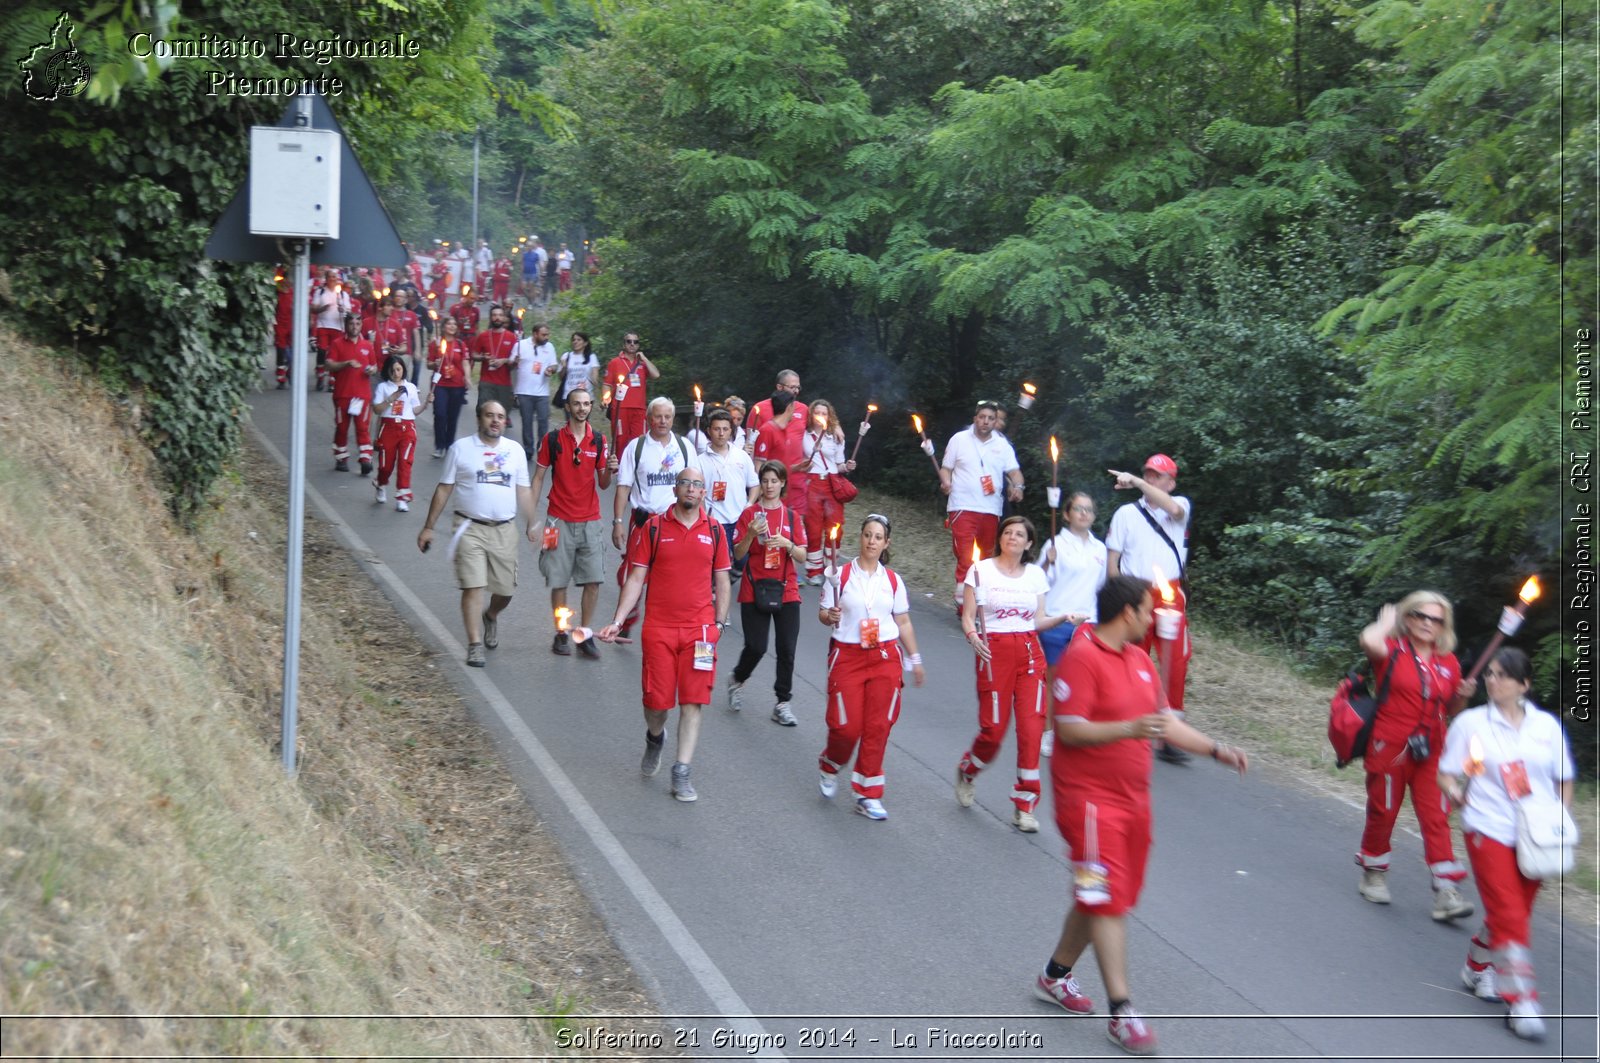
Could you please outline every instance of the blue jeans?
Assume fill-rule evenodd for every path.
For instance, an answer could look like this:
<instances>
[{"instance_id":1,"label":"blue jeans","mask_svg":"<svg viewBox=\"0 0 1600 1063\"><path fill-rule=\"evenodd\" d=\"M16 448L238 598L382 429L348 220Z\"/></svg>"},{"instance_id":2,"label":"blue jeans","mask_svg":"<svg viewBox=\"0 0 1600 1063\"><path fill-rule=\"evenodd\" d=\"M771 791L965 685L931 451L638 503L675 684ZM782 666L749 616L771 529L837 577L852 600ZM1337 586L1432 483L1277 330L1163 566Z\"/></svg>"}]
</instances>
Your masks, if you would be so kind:
<instances>
[{"instance_id":1,"label":"blue jeans","mask_svg":"<svg viewBox=\"0 0 1600 1063\"><path fill-rule=\"evenodd\" d=\"M1077 626L1069 622L1064 622L1056 627L1038 633L1042 648L1045 654L1047 665L1054 667L1067 647Z\"/></svg>"},{"instance_id":2,"label":"blue jeans","mask_svg":"<svg viewBox=\"0 0 1600 1063\"><path fill-rule=\"evenodd\" d=\"M550 411L550 398L546 395L532 395L517 393L516 400L522 421L521 438L524 450L531 460L540 442L549 431ZM537 419L537 434L533 433Z\"/></svg>"},{"instance_id":3,"label":"blue jeans","mask_svg":"<svg viewBox=\"0 0 1600 1063\"><path fill-rule=\"evenodd\" d=\"M467 387L449 387L435 386L434 391L434 405L435 451L446 450L454 442L461 412L466 403Z\"/></svg>"}]
</instances>

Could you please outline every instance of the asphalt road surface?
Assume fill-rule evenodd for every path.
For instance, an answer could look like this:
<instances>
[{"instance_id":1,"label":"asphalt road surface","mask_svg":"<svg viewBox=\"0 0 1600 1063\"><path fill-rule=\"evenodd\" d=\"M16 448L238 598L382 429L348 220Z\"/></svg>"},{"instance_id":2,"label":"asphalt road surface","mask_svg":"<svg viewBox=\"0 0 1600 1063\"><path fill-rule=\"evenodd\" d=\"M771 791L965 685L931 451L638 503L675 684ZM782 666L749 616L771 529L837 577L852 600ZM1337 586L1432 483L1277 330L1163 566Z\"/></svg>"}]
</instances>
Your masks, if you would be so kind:
<instances>
[{"instance_id":1,"label":"asphalt road surface","mask_svg":"<svg viewBox=\"0 0 1600 1063\"><path fill-rule=\"evenodd\" d=\"M549 597L525 540L518 594L500 622L500 644L484 670L465 668L458 591L443 550L417 552L416 540L441 463L431 459L431 410L419 425L416 502L408 515L374 504L371 480L333 471L330 398L312 393L308 450L309 513L331 523L416 630L438 652L466 700L496 735L528 798L551 826L618 943L669 1017L663 1045L701 1058L1062 1059L1124 1057L1106 1038L1105 992L1088 956L1077 970L1099 1017L1074 1017L1033 997L1030 984L1054 946L1067 901L1068 866L1046 799L1037 835L1011 827L1011 740L993 768L978 778L976 806L956 805L953 770L977 726L970 652L958 623L911 586L928 684L910 688L885 761L887 822L872 822L854 813L846 777L831 801L820 798L816 760L826 734L822 718L826 630L814 620L817 591L806 590L792 729L769 721L773 658L756 670L740 715L720 703L721 683L743 643L736 623L723 637L718 702L706 713L693 779L701 795L695 805L668 798L668 771L642 779L638 770L643 738L637 645L604 647L599 662L553 656ZM1155 767L1156 838L1143 897L1129 924L1134 1004L1149 1018L1165 1057L1190 1059L1596 1059L1597 941L1593 926L1564 924L1547 904L1534 916L1534 951L1551 1038L1527 1045L1503 1029L1500 1006L1476 1001L1457 979L1475 920L1439 925L1429 918L1430 894L1419 838L1397 831L1391 881L1395 904L1378 908L1360 899L1355 850L1360 809L1258 772L1244 779L1207 761ZM573 1047L626 1045L648 1056L656 1027L623 1016L572 1019ZM269 449L288 455L289 392L260 392L253 400L254 422ZM615 583L607 582L599 622L612 616Z\"/></svg>"}]
</instances>

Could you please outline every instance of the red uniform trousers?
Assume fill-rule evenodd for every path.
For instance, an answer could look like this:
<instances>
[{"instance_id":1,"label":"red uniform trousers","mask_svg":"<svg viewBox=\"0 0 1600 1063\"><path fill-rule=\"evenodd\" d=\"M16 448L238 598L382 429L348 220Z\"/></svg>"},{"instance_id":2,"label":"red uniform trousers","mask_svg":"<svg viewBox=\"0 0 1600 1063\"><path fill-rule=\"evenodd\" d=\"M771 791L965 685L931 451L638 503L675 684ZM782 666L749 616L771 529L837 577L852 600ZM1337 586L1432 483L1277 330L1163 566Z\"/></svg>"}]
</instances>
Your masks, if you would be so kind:
<instances>
[{"instance_id":1,"label":"red uniform trousers","mask_svg":"<svg viewBox=\"0 0 1600 1063\"><path fill-rule=\"evenodd\" d=\"M1188 663L1193 656L1186 610L1186 594L1179 584L1173 583L1175 601L1169 605L1164 602L1159 603L1158 608L1174 608L1180 613L1177 637L1169 642L1158 638L1156 622L1151 623L1140 645L1160 665L1165 681L1167 701L1169 707L1181 713L1184 706L1184 693Z\"/></svg>"},{"instance_id":2,"label":"red uniform trousers","mask_svg":"<svg viewBox=\"0 0 1600 1063\"><path fill-rule=\"evenodd\" d=\"M1455 859L1448 821L1448 805L1436 782L1442 743L1434 740L1429 760L1420 763L1411 759L1405 745L1390 745L1380 751L1370 751L1365 759L1367 799L1365 826L1356 862L1365 868L1387 870L1390 863L1390 839L1408 786L1413 806L1424 840L1425 858L1437 886L1462 881L1466 876L1466 869Z\"/></svg>"},{"instance_id":3,"label":"red uniform trousers","mask_svg":"<svg viewBox=\"0 0 1600 1063\"><path fill-rule=\"evenodd\" d=\"M495 303L504 304L509 296L509 278L497 276L492 280L492 298Z\"/></svg>"},{"instance_id":4,"label":"red uniform trousers","mask_svg":"<svg viewBox=\"0 0 1600 1063\"><path fill-rule=\"evenodd\" d=\"M396 501L412 502L411 477L417 439L414 421L397 418L385 418L381 420L376 446L379 458L377 486L385 486L393 472L397 488Z\"/></svg>"},{"instance_id":5,"label":"red uniform trousers","mask_svg":"<svg viewBox=\"0 0 1600 1063\"><path fill-rule=\"evenodd\" d=\"M899 716L904 667L897 639L871 649L835 641L830 644L825 720L828 728L828 741L818 763L822 772L836 775L855 753L855 769L852 775L852 788L858 797L881 798L884 791L883 760L891 728Z\"/></svg>"},{"instance_id":6,"label":"red uniform trousers","mask_svg":"<svg viewBox=\"0 0 1600 1063\"><path fill-rule=\"evenodd\" d=\"M633 439L645 433L646 412L644 408L622 408L617 411L613 421L613 442L612 453L620 456L624 447Z\"/></svg>"},{"instance_id":7,"label":"red uniform trousers","mask_svg":"<svg viewBox=\"0 0 1600 1063\"><path fill-rule=\"evenodd\" d=\"M335 412L335 424L332 449L336 461L347 461L349 456L347 444L349 428L353 422L360 461L371 463L373 450L370 432L370 401L364 399L360 415L352 415L348 410L352 397L335 395L332 400Z\"/></svg>"},{"instance_id":8,"label":"red uniform trousers","mask_svg":"<svg viewBox=\"0 0 1600 1063\"><path fill-rule=\"evenodd\" d=\"M981 559L994 556L1000 518L996 515L974 511L952 511L947 517L946 524L952 535L952 545L956 563L955 568L956 600L960 600L962 593L960 588L965 576L973 561L973 547L976 542Z\"/></svg>"},{"instance_id":9,"label":"red uniform trousers","mask_svg":"<svg viewBox=\"0 0 1600 1063\"><path fill-rule=\"evenodd\" d=\"M325 367L326 355L332 343L343 335L342 328L320 328L314 328L314 337L316 368L316 377L319 385L326 381L328 374Z\"/></svg>"},{"instance_id":10,"label":"red uniform trousers","mask_svg":"<svg viewBox=\"0 0 1600 1063\"><path fill-rule=\"evenodd\" d=\"M1016 808L1031 812L1040 799L1040 743L1046 720L1045 677L1046 667L1043 651L1035 632L995 633L986 637L991 656L990 663L976 662L980 730L959 766L959 771L970 780L989 764L1001 748L1015 706L1017 747L1017 779L1011 798Z\"/></svg>"},{"instance_id":11,"label":"red uniform trousers","mask_svg":"<svg viewBox=\"0 0 1600 1063\"><path fill-rule=\"evenodd\" d=\"M788 475L786 489L783 497L784 503L798 515L804 524L807 520L812 483L815 478L810 473L790 471ZM818 540L808 539L808 542L814 543Z\"/></svg>"},{"instance_id":12,"label":"red uniform trousers","mask_svg":"<svg viewBox=\"0 0 1600 1063\"><path fill-rule=\"evenodd\" d=\"M834 524L843 524L843 506L833 497L825 479L807 477L812 480L810 485L803 517L808 546L806 562L806 573L808 577L820 574L824 568L824 547L828 545L827 532ZM792 489L788 494L786 501L793 498ZM844 533L841 527L841 542Z\"/></svg>"},{"instance_id":13,"label":"red uniform trousers","mask_svg":"<svg viewBox=\"0 0 1600 1063\"><path fill-rule=\"evenodd\" d=\"M1531 939L1531 913L1541 881L1524 877L1518 867L1515 849L1479 833L1470 832L1465 835L1465 844L1484 910L1484 926L1473 942L1474 946L1486 945L1493 951L1497 970L1496 989L1509 1004L1523 998L1538 999L1528 946ZM1473 960L1478 948L1469 949L1469 966L1481 969Z\"/></svg>"}]
</instances>

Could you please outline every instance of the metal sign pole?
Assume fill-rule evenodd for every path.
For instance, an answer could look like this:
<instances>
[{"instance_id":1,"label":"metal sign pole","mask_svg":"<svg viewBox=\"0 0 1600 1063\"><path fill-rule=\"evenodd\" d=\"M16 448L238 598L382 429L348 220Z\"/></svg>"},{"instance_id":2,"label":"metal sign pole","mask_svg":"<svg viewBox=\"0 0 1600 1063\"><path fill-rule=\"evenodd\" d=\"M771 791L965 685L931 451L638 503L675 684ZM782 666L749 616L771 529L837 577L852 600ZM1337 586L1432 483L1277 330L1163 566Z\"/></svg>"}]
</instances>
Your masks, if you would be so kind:
<instances>
[{"instance_id":1,"label":"metal sign pole","mask_svg":"<svg viewBox=\"0 0 1600 1063\"><path fill-rule=\"evenodd\" d=\"M308 400L307 384L313 371L308 349L310 240L301 241L292 264L294 275L293 346L291 360L291 421L289 447L288 514L281 739L283 768L290 779L296 775L297 705L301 617L301 593L305 508L306 448Z\"/></svg>"}]
</instances>

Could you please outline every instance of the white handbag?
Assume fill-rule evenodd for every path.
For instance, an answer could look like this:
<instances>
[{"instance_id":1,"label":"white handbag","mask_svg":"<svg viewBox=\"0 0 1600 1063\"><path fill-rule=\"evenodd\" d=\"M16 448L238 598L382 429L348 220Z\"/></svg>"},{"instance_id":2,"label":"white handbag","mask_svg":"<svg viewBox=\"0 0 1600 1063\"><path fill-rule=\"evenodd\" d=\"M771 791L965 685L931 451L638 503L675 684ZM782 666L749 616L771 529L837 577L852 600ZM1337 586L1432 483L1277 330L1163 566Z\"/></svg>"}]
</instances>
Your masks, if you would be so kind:
<instances>
[{"instance_id":1,"label":"white handbag","mask_svg":"<svg viewBox=\"0 0 1600 1063\"><path fill-rule=\"evenodd\" d=\"M1559 799L1524 799L1516 803L1516 850L1519 869L1526 878L1540 880L1559 877L1572 870L1575 860L1575 847L1579 839L1578 828L1566 808Z\"/></svg>"}]
</instances>

